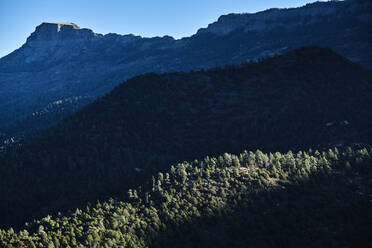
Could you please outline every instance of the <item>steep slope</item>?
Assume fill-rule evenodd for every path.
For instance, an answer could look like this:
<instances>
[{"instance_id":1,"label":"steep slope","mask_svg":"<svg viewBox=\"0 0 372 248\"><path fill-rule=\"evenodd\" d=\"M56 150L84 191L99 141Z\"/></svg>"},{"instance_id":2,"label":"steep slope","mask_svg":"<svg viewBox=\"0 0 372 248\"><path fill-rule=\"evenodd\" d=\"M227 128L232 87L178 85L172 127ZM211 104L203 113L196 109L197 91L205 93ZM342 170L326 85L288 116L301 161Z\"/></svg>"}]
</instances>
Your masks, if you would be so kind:
<instances>
[{"instance_id":1,"label":"steep slope","mask_svg":"<svg viewBox=\"0 0 372 248\"><path fill-rule=\"evenodd\" d=\"M5 156L0 167L1 224L5 225L21 223L33 216L45 215L55 210L62 210L77 206L93 199L109 197L141 183L164 166L170 164L225 152L238 152L244 149L271 151L283 151L313 148L322 149L332 146L369 146L372 136L372 76L370 72L327 49L311 47L297 50L284 55L253 63L188 73L148 74L130 79L105 96L49 130L19 150Z\"/></svg>"},{"instance_id":2,"label":"steep slope","mask_svg":"<svg viewBox=\"0 0 372 248\"><path fill-rule=\"evenodd\" d=\"M67 214L49 215L26 224L19 233L12 229L0 230L0 247L133 247L307 247L366 247L371 241L370 233L372 218L372 210L370 206L372 187L370 180L372 175L372 150L356 150L348 149L342 153L336 149L320 153L316 151L283 154L279 153L245 152L238 155L224 154L218 157L207 157L203 160L190 163L184 162L164 172L160 172L154 175L151 184L145 184L138 188L128 190L127 195L121 195L119 199L111 199L102 203L90 204L81 209L74 210Z\"/></svg>"},{"instance_id":3,"label":"steep slope","mask_svg":"<svg viewBox=\"0 0 372 248\"><path fill-rule=\"evenodd\" d=\"M23 134L13 126L14 122L24 122L35 112L39 112L50 103L71 98L97 97L105 94L125 79L147 72L164 72L196 70L229 64L239 63L270 55L284 53L295 48L307 45L316 45L330 48L353 61L371 68L371 14L372 9L370 1L348 1L320 2L293 9L273 9L253 14L233 14L221 17L218 21L199 31L194 36L178 40L168 37L143 38L138 36L110 34L105 35L97 34L88 29L80 29L76 24L62 23L44 23L39 26L22 47L0 60L0 133ZM53 122L51 117L42 126L51 125L72 111L65 111ZM30 124L30 131L37 126Z\"/></svg>"}]
</instances>

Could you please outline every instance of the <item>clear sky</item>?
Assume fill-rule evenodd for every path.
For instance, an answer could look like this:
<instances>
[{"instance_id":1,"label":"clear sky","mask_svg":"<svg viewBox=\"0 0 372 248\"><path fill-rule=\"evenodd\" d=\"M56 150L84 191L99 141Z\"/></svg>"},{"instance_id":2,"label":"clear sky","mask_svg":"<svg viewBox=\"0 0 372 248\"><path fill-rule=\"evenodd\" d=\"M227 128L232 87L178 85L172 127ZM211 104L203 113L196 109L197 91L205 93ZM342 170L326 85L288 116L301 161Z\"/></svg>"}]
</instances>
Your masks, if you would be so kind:
<instances>
[{"instance_id":1,"label":"clear sky","mask_svg":"<svg viewBox=\"0 0 372 248\"><path fill-rule=\"evenodd\" d=\"M36 26L43 22L73 22L82 27L91 29L95 32L104 34L111 33L126 34L130 33L147 37L168 35L178 38L193 35L200 27L205 27L210 23L215 21L221 15L231 13L251 13L275 7L297 7L313 1L305 0L62 0L0 0L0 58L20 47L34 30Z\"/></svg>"}]
</instances>

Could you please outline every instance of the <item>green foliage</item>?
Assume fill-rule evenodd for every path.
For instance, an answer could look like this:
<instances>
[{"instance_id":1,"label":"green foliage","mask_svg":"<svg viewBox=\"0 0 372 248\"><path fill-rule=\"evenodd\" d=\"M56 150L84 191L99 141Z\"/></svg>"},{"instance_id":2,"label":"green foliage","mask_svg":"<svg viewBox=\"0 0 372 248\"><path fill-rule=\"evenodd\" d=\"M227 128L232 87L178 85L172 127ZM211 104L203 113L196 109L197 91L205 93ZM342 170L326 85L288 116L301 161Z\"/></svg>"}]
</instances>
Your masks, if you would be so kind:
<instances>
[{"instance_id":1,"label":"green foliage","mask_svg":"<svg viewBox=\"0 0 372 248\"><path fill-rule=\"evenodd\" d=\"M369 235L368 231L372 218L369 198L372 192L370 181L372 174L372 150L363 149L359 150L348 149L344 151L334 149L327 152L311 151L307 152L266 154L260 151L254 153L245 151L238 155L224 154L218 158L210 157L190 163L184 162L166 171L156 173L151 182L135 189L129 189L127 200L111 199L104 202L86 206L83 210L78 209L66 215L48 216L25 225L22 231L16 232L12 229L0 230L0 247L7 247L350 247L357 244L362 244Z\"/></svg>"}]
</instances>

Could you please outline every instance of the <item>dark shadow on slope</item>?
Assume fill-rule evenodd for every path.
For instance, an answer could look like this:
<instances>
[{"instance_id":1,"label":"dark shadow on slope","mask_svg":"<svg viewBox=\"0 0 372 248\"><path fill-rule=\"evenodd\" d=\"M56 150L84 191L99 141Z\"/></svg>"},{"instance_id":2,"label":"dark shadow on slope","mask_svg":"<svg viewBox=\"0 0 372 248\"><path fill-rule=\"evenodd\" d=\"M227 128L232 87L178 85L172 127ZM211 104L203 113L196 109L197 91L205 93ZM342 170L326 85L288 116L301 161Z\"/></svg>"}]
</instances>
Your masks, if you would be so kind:
<instances>
[{"instance_id":1,"label":"dark shadow on slope","mask_svg":"<svg viewBox=\"0 0 372 248\"><path fill-rule=\"evenodd\" d=\"M371 130L372 121L371 74L360 67L327 49L313 47L296 50L285 55L267 59L260 62L190 73L148 74L133 78L110 93L49 130L39 137L1 161L0 172L0 227L18 226L31 219L83 206L98 199L120 196L128 189L141 185L157 172L177 162L221 154L225 152L236 153L243 150L284 151L292 150L319 149L329 146L357 143L370 143L372 135Z\"/></svg>"}]
</instances>

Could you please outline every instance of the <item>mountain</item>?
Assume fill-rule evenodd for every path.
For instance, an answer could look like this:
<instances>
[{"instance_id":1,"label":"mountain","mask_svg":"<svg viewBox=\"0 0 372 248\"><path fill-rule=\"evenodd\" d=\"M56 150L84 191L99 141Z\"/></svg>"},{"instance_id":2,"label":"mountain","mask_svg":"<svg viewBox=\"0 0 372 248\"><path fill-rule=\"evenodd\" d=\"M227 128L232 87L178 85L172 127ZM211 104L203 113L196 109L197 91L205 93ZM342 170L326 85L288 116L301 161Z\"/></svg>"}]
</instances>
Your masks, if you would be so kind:
<instances>
[{"instance_id":1,"label":"mountain","mask_svg":"<svg viewBox=\"0 0 372 248\"><path fill-rule=\"evenodd\" d=\"M372 210L370 206L372 189L371 179L372 151L365 149L357 150L347 149L344 153L335 149L321 153L314 151L282 154L278 152L267 154L258 151L254 153L246 151L237 155L225 153L217 157L207 157L199 161L181 163L167 170L154 174L150 184L145 184L141 187L130 189L117 198L94 204L88 204L82 209L77 208L65 214L48 215L25 224L19 232L11 228L0 231L0 247L38 247L162 247L331 247L367 247L371 240Z\"/></svg>"},{"instance_id":2,"label":"mountain","mask_svg":"<svg viewBox=\"0 0 372 248\"><path fill-rule=\"evenodd\" d=\"M222 16L214 23L200 30L193 36L177 40L169 36L149 38L143 38L139 36L111 34L101 35L72 23L44 23L38 26L23 46L0 60L0 131L6 139L10 136L27 134L33 130L52 125L76 110L76 105L81 106L89 102L76 102L65 106L65 111L49 111L37 121L38 114L54 102L70 99L93 99L107 93L124 80L148 72L158 72L187 71L239 63L289 51L303 46L314 45L330 48L354 62L359 63L368 68L372 68L371 53L371 36L372 10L370 1L362 0L343 1L318 2L298 8L286 9L273 9L253 14L233 14ZM33 118L26 129L16 123L23 123Z\"/></svg>"},{"instance_id":3,"label":"mountain","mask_svg":"<svg viewBox=\"0 0 372 248\"><path fill-rule=\"evenodd\" d=\"M372 138L372 97L372 76L371 72L328 49L308 46L279 56L236 66L191 72L180 72L161 74L151 73L135 77L116 87L112 92L90 104L28 143L5 154L0 162L0 218L2 226L18 225L34 218L84 205L88 201L112 197L131 187L139 186L160 170L167 169L169 165L224 153L238 153L245 149L250 150L260 149L266 152L317 149L322 150L336 146L343 150L345 146L370 147Z\"/></svg>"}]
</instances>

